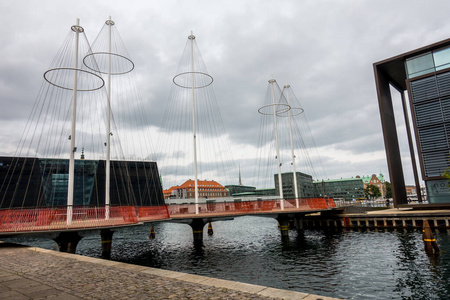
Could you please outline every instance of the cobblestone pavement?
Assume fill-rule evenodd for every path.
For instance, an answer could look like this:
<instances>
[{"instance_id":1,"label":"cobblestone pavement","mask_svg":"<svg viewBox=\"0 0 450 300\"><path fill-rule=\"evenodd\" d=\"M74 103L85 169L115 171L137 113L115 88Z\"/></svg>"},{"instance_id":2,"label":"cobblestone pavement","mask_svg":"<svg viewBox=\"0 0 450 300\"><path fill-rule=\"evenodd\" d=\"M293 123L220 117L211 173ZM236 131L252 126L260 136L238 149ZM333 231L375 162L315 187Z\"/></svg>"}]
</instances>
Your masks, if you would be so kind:
<instances>
[{"instance_id":1,"label":"cobblestone pavement","mask_svg":"<svg viewBox=\"0 0 450 300\"><path fill-rule=\"evenodd\" d=\"M215 279L210 279L206 277L127 264L36 248L15 245L0 242L0 299L62 299L66 300L79 299L274 299L278 296L266 298L266 295L278 295L285 299L283 292L287 292L290 299L331 299L302 293L279 290L265 287ZM182 280L170 277L187 278ZM227 283L231 287L226 289ZM235 284L236 289L232 289Z\"/></svg>"}]
</instances>

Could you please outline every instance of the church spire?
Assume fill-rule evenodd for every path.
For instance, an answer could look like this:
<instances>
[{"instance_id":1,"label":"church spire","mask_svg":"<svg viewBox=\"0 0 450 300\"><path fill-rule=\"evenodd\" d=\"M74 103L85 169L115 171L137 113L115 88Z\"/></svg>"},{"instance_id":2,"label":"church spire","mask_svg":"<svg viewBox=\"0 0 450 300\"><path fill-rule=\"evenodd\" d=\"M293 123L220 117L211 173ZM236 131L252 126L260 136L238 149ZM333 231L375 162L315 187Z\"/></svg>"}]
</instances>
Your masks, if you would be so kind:
<instances>
[{"instance_id":1,"label":"church spire","mask_svg":"<svg viewBox=\"0 0 450 300\"><path fill-rule=\"evenodd\" d=\"M240 168L240 163L239 165L239 185L242 186L242 182Z\"/></svg>"}]
</instances>

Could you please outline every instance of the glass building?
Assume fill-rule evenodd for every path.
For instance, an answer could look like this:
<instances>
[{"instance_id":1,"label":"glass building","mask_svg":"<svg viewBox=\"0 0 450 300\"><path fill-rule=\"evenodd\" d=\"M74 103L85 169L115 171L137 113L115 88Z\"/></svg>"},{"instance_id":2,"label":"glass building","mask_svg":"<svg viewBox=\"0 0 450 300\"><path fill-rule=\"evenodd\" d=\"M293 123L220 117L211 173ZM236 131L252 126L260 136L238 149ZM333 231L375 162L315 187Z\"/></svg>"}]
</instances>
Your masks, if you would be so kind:
<instances>
[{"instance_id":1,"label":"glass building","mask_svg":"<svg viewBox=\"0 0 450 300\"><path fill-rule=\"evenodd\" d=\"M299 172L296 172L297 187L298 193L298 198L310 198L318 196L315 191L312 176L310 175ZM293 172L281 173L282 179L283 191L283 195L284 199L295 199L295 190ZM279 195L279 189L278 174L274 174L275 190L275 195Z\"/></svg>"},{"instance_id":2,"label":"glass building","mask_svg":"<svg viewBox=\"0 0 450 300\"><path fill-rule=\"evenodd\" d=\"M323 197L331 197L335 199L353 200L363 198L365 198L364 191L364 184L362 178L348 178L344 179L326 180L314 181L315 188L318 192L318 196Z\"/></svg>"},{"instance_id":3,"label":"glass building","mask_svg":"<svg viewBox=\"0 0 450 300\"><path fill-rule=\"evenodd\" d=\"M69 159L27 158L0 157L0 208L35 207L53 207L66 206L67 201ZM161 182L156 162L138 161L111 161L110 192L110 205L155 206L164 205ZM75 160L74 183L74 206L103 206L105 202L105 160L83 160Z\"/></svg>"},{"instance_id":4,"label":"glass building","mask_svg":"<svg viewBox=\"0 0 450 300\"><path fill-rule=\"evenodd\" d=\"M407 204L407 200L402 163L398 141L396 122L391 93L391 86L400 93L405 121L408 141L416 188L416 193L420 197L420 189L419 174L415 156L415 149L418 153L421 176L425 183L429 203L434 205L438 203L450 203L450 191L447 187L448 180L443 177L444 170L449 167L450 138L450 39L442 41L374 64L374 69L380 113L394 202L395 206ZM413 131L409 125L409 119L412 119ZM416 143L415 147L412 137L414 135ZM404 96L406 91L408 97Z\"/></svg>"}]
</instances>

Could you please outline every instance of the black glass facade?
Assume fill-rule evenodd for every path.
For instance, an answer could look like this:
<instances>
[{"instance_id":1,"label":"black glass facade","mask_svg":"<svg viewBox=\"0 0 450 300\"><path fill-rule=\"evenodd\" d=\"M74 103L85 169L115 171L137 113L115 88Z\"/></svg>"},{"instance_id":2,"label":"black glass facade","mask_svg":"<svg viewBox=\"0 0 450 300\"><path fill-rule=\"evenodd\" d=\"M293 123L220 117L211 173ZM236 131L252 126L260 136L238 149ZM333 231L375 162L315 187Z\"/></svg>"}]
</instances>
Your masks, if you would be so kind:
<instances>
[{"instance_id":1,"label":"black glass facade","mask_svg":"<svg viewBox=\"0 0 450 300\"><path fill-rule=\"evenodd\" d=\"M0 190L0 208L29 207L50 207L65 206L67 202L68 170L68 160L62 159L49 159L0 157L0 180L2 184ZM159 173L155 162L133 161L111 161L110 198L110 205L123 205L146 206L164 205ZM75 160L74 193L74 206L102 206L105 202L105 160Z\"/></svg>"}]
</instances>

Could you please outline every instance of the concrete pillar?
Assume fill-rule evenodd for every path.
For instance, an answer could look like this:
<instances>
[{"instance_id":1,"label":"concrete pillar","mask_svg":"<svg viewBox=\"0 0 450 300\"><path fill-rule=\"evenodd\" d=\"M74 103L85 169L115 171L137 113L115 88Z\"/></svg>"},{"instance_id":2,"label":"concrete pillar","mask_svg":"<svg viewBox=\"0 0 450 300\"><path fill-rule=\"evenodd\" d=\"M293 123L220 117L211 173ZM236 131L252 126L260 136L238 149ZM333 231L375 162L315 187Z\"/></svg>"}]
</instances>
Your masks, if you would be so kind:
<instances>
[{"instance_id":1,"label":"concrete pillar","mask_svg":"<svg viewBox=\"0 0 450 300\"><path fill-rule=\"evenodd\" d=\"M109 229L102 229L100 233L101 235L102 256L102 258L108 259L111 257L111 253L112 237L114 232Z\"/></svg>"},{"instance_id":2,"label":"concrete pillar","mask_svg":"<svg viewBox=\"0 0 450 300\"><path fill-rule=\"evenodd\" d=\"M202 242L203 240L203 228L205 224L205 222L201 219L193 219L191 224L190 225L193 231L193 238L195 243L198 242Z\"/></svg>"},{"instance_id":3,"label":"concrete pillar","mask_svg":"<svg viewBox=\"0 0 450 300\"><path fill-rule=\"evenodd\" d=\"M76 231L68 231L66 232L60 232L59 234L54 240L58 245L60 253L61 252L74 253L76 252L76 248L78 243L82 238Z\"/></svg>"}]
</instances>

